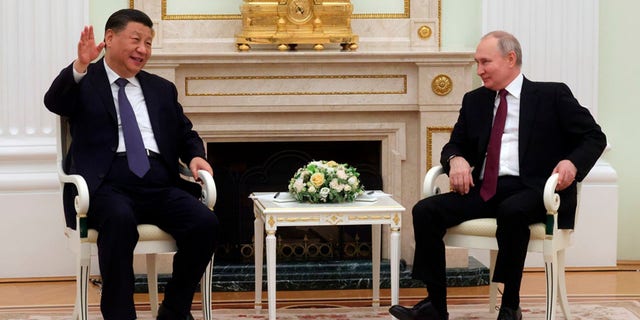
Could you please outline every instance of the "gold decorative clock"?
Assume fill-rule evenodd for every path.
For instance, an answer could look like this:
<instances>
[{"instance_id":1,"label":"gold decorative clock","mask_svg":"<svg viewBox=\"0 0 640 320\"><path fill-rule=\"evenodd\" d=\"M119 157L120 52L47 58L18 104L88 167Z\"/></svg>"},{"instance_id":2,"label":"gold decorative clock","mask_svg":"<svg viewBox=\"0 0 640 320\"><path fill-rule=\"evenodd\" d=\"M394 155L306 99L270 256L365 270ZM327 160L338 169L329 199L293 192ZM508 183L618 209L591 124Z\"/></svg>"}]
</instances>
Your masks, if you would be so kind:
<instances>
[{"instance_id":1,"label":"gold decorative clock","mask_svg":"<svg viewBox=\"0 0 640 320\"><path fill-rule=\"evenodd\" d=\"M295 49L299 45L312 45L315 50L323 50L326 44L335 43L340 45L343 50L357 50L358 36L352 33L350 24L353 7L349 0L333 0L329 1L317 0L245 0L241 6L242 24L242 32L236 35L237 48L241 51L248 51L255 44L275 44L281 50Z\"/></svg>"},{"instance_id":2,"label":"gold decorative clock","mask_svg":"<svg viewBox=\"0 0 640 320\"><path fill-rule=\"evenodd\" d=\"M287 13L287 17L292 23L297 24L304 24L308 22L313 16L311 0L290 0L287 6L288 11Z\"/></svg>"}]
</instances>

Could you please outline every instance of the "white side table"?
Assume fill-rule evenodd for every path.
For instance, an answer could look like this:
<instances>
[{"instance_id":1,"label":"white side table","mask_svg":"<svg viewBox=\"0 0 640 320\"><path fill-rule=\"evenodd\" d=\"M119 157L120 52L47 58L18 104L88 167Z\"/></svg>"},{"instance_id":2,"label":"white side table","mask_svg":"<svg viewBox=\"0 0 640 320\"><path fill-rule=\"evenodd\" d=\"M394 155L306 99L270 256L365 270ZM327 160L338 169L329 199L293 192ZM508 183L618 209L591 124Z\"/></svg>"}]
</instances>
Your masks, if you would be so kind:
<instances>
[{"instance_id":1,"label":"white side table","mask_svg":"<svg viewBox=\"0 0 640 320\"><path fill-rule=\"evenodd\" d=\"M279 226L326 226L349 225L372 225L373 306L379 306L380 300L380 290L381 226L385 224L390 226L390 237L391 305L399 304L399 273L401 216L405 209L389 195L377 190L372 195L368 195L355 202L318 204L296 202L289 193L281 193L275 198L276 192L266 192L254 193L250 196L254 200L255 260L255 308L260 310L262 303L262 292L263 238L266 229L267 282L268 292L268 311L270 320L276 320L276 231Z\"/></svg>"}]
</instances>

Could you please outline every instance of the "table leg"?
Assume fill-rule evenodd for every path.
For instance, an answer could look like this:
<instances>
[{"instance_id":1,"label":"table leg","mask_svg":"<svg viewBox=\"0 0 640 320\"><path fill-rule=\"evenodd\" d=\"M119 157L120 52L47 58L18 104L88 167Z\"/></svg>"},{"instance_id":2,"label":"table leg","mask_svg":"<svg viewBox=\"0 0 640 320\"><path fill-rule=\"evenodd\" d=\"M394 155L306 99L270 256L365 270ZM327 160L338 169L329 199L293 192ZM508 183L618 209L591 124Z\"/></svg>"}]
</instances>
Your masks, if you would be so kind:
<instances>
[{"instance_id":1,"label":"table leg","mask_svg":"<svg viewBox=\"0 0 640 320\"><path fill-rule=\"evenodd\" d=\"M267 273L268 295L268 306L269 320L276 320L276 243L275 230L268 230L266 239L267 259Z\"/></svg>"},{"instance_id":2,"label":"table leg","mask_svg":"<svg viewBox=\"0 0 640 320\"><path fill-rule=\"evenodd\" d=\"M390 229L390 260L391 282L391 305L397 305L399 302L399 285L400 251L400 229L392 227Z\"/></svg>"},{"instance_id":3,"label":"table leg","mask_svg":"<svg viewBox=\"0 0 640 320\"><path fill-rule=\"evenodd\" d=\"M380 307L380 284L381 266L380 268L381 260L381 224L373 224L372 227L372 290L373 288L372 305L374 307Z\"/></svg>"},{"instance_id":4,"label":"table leg","mask_svg":"<svg viewBox=\"0 0 640 320\"><path fill-rule=\"evenodd\" d=\"M255 274L255 294L254 309L262 309L262 294L263 260L263 253L264 245L263 247L264 237L264 222L260 217L259 213L255 213L256 217L254 221L254 240Z\"/></svg>"}]
</instances>

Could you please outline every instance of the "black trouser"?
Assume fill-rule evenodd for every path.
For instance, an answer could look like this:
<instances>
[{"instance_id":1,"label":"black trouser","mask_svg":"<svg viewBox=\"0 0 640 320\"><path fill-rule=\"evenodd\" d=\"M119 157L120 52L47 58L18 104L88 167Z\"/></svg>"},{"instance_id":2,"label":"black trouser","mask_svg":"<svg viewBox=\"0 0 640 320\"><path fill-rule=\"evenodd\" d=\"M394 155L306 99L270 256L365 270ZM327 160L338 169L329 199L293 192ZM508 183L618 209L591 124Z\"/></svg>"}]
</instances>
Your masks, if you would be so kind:
<instances>
[{"instance_id":1,"label":"black trouser","mask_svg":"<svg viewBox=\"0 0 640 320\"><path fill-rule=\"evenodd\" d=\"M480 185L473 187L467 196L451 192L420 200L413 208L413 223L416 245L413 269L413 278L423 280L428 287L446 288L445 249L443 239L446 229L471 219L492 217L497 219L497 238L499 249L492 281L505 283L505 290L502 301L505 306L517 307L519 303L519 292L530 233L529 224L545 221L545 211L541 193L523 185L518 177L499 177L497 192L495 196L487 202L483 201L479 194ZM429 290L430 297L438 299L443 297L432 297L433 290ZM447 294L439 289L438 295Z\"/></svg>"},{"instance_id":2,"label":"black trouser","mask_svg":"<svg viewBox=\"0 0 640 320\"><path fill-rule=\"evenodd\" d=\"M166 286L163 304L181 314L188 315L197 285L215 249L218 224L218 219L210 210L197 199L183 190L169 186L171 180L169 174L160 159L150 159L152 169L141 179L129 172L125 157L116 157L110 173L92 198L88 215L88 227L97 229L99 233L97 244L100 270L103 282L101 301L101 310L105 320L119 320L136 319L133 296L134 290L133 251L138 239L137 225L144 223L154 224L173 236L176 241L178 250L174 257L172 278Z\"/></svg>"}]
</instances>

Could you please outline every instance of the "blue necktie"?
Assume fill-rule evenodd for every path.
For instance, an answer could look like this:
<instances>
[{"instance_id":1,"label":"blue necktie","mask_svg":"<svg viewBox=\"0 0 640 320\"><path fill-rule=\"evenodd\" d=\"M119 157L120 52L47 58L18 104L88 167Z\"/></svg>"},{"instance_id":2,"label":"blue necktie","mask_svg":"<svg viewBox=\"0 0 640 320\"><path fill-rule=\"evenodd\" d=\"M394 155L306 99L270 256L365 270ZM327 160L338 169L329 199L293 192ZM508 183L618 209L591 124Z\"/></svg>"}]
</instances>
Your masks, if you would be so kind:
<instances>
[{"instance_id":1,"label":"blue necktie","mask_svg":"<svg viewBox=\"0 0 640 320\"><path fill-rule=\"evenodd\" d=\"M134 112L125 92L125 87L129 82L127 79L119 78L114 82L119 86L118 97L119 110L125 145L126 149L127 159L130 170L139 177L143 177L149 169L150 165L141 134Z\"/></svg>"}]
</instances>

